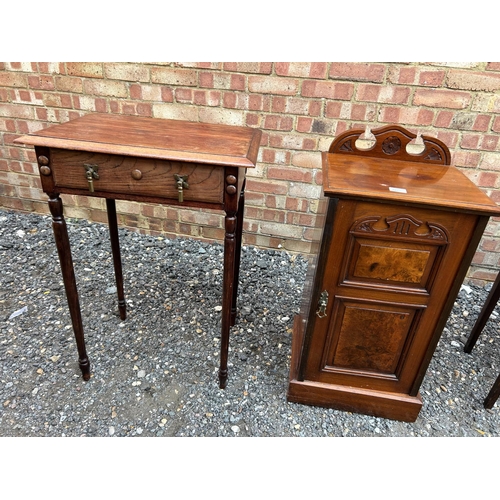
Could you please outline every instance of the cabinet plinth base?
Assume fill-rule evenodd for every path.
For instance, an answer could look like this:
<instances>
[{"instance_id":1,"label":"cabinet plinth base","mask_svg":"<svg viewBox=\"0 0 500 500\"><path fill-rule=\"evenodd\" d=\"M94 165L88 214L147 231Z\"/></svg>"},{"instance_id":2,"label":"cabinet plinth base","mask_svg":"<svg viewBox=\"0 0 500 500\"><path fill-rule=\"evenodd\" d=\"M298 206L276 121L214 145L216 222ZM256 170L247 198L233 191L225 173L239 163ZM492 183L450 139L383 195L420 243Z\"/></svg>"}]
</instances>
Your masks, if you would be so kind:
<instances>
[{"instance_id":1,"label":"cabinet plinth base","mask_svg":"<svg viewBox=\"0 0 500 500\"><path fill-rule=\"evenodd\" d=\"M290 402L330 408L407 422L414 422L417 418L422 406L422 401L420 395L414 397L406 395L322 383L311 381L299 381L293 378L289 384L287 399Z\"/></svg>"}]
</instances>

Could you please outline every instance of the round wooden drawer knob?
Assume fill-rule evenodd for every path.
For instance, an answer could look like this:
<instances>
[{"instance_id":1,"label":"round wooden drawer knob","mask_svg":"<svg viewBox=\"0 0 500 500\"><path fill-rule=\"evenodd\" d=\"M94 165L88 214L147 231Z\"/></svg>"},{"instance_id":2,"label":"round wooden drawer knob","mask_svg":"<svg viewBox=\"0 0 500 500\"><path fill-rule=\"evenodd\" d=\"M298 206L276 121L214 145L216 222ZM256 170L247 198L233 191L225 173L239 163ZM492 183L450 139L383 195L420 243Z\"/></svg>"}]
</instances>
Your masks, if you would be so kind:
<instances>
[{"instance_id":1,"label":"round wooden drawer knob","mask_svg":"<svg viewBox=\"0 0 500 500\"><path fill-rule=\"evenodd\" d=\"M49 161L47 157L43 155L40 155L38 158L38 160L39 164L45 166L49 164Z\"/></svg>"},{"instance_id":2,"label":"round wooden drawer knob","mask_svg":"<svg viewBox=\"0 0 500 500\"><path fill-rule=\"evenodd\" d=\"M231 195L234 195L237 191L237 190L236 186L232 185L230 185L226 187L226 192Z\"/></svg>"},{"instance_id":3,"label":"round wooden drawer knob","mask_svg":"<svg viewBox=\"0 0 500 500\"><path fill-rule=\"evenodd\" d=\"M229 185L233 185L236 184L237 180L237 178L233 175L229 175L226 177L226 181Z\"/></svg>"},{"instance_id":4,"label":"round wooden drawer knob","mask_svg":"<svg viewBox=\"0 0 500 500\"><path fill-rule=\"evenodd\" d=\"M49 176L51 173L51 169L47 166L45 165L40 167L40 173L45 176Z\"/></svg>"},{"instance_id":5,"label":"round wooden drawer knob","mask_svg":"<svg viewBox=\"0 0 500 500\"><path fill-rule=\"evenodd\" d=\"M138 180L140 180L142 177L142 172L140 170L136 169L132 171L132 175L133 179Z\"/></svg>"}]
</instances>

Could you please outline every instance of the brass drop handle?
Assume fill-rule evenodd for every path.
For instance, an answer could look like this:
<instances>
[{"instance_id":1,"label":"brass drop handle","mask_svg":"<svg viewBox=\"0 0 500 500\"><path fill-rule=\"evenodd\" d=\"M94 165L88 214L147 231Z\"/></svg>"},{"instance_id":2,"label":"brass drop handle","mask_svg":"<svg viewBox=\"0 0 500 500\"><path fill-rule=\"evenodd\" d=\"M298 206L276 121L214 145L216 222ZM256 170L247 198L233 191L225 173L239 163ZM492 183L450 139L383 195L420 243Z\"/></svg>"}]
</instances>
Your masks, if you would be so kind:
<instances>
[{"instance_id":1,"label":"brass drop handle","mask_svg":"<svg viewBox=\"0 0 500 500\"><path fill-rule=\"evenodd\" d=\"M188 177L189 176L185 175L174 174L174 178L175 178L178 190L178 201L182 203L183 201L183 190L189 188L188 182L187 181Z\"/></svg>"},{"instance_id":2,"label":"brass drop handle","mask_svg":"<svg viewBox=\"0 0 500 500\"><path fill-rule=\"evenodd\" d=\"M89 190L90 192L94 192L94 188L93 181L94 179L98 180L99 178L98 169L98 165L90 164L84 164L86 178L88 182L89 186Z\"/></svg>"},{"instance_id":3,"label":"brass drop handle","mask_svg":"<svg viewBox=\"0 0 500 500\"><path fill-rule=\"evenodd\" d=\"M325 289L321 294L319 299L318 308L316 312L316 314L319 318L323 318L327 316L326 311L326 310L328 303L328 293Z\"/></svg>"}]
</instances>

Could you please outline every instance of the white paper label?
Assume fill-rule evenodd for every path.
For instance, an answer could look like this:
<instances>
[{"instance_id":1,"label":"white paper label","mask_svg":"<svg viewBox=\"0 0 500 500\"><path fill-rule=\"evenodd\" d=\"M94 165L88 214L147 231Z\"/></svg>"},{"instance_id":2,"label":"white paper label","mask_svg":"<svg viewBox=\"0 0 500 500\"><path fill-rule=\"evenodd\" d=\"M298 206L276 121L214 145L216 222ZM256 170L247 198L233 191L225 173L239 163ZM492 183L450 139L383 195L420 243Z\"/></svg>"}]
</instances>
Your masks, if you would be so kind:
<instances>
[{"instance_id":1,"label":"white paper label","mask_svg":"<svg viewBox=\"0 0 500 500\"><path fill-rule=\"evenodd\" d=\"M389 187L389 190L392 192L402 193L406 194L407 192L407 190L405 188Z\"/></svg>"}]
</instances>

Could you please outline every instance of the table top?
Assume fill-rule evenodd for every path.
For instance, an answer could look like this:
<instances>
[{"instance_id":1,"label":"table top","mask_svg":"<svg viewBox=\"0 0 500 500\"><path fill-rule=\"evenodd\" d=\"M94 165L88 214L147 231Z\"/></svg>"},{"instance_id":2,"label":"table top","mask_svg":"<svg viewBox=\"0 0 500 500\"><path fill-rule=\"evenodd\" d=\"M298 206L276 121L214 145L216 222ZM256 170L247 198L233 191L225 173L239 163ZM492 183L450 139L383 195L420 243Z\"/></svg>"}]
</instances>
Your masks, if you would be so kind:
<instances>
[{"instance_id":1,"label":"table top","mask_svg":"<svg viewBox=\"0 0 500 500\"><path fill-rule=\"evenodd\" d=\"M372 200L413 204L423 204L458 211L470 212L493 216L500 216L500 208L464 174L454 166L393 160L382 158L372 158L346 154L337 154L323 153L323 188L325 195L335 197L361 198Z\"/></svg>"},{"instance_id":2,"label":"table top","mask_svg":"<svg viewBox=\"0 0 500 500\"><path fill-rule=\"evenodd\" d=\"M71 121L46 128L35 133L17 138L14 142L28 145L142 157L169 160L204 163L213 165L255 168L262 131L248 127L133 116L105 114L89 114Z\"/></svg>"}]
</instances>

